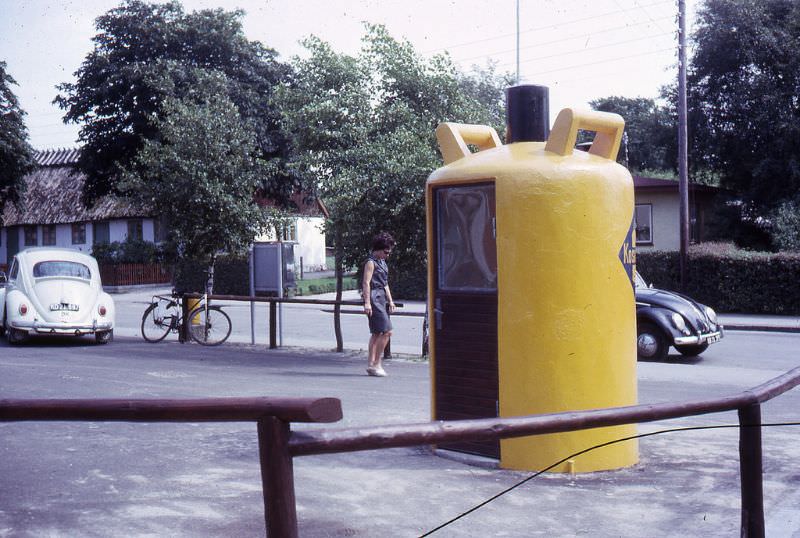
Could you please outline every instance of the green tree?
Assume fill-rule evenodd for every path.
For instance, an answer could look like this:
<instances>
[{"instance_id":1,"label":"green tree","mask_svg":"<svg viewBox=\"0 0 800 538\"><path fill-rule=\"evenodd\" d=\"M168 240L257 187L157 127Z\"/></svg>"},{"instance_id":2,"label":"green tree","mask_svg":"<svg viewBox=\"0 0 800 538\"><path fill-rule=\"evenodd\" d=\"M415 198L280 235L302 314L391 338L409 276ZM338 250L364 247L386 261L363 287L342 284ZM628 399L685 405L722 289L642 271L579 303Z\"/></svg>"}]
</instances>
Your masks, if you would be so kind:
<instances>
[{"instance_id":1,"label":"green tree","mask_svg":"<svg viewBox=\"0 0 800 538\"><path fill-rule=\"evenodd\" d=\"M159 123L152 121L152 115L163 115L165 101L190 97L197 91L195 83L198 69L224 74L225 92L236 106L242 120L255 134L255 141L260 157L267 159L286 157L287 139L279 127L277 113L270 99L274 87L287 75L288 67L276 61L276 52L244 37L241 20L244 12L218 9L185 13L178 1L152 5L140 0L128 0L95 20L98 34L93 39L94 47L75 74L77 82L58 85L61 92L55 100L66 112L64 121L83 124L79 136L83 145L78 165L87 177L84 197L89 202L115 190L119 171L129 166L146 141L157 139ZM262 193L281 204L286 204L290 195L297 189L296 180L283 167L276 165L267 170L261 185Z\"/></svg>"},{"instance_id":2,"label":"green tree","mask_svg":"<svg viewBox=\"0 0 800 538\"><path fill-rule=\"evenodd\" d=\"M800 56L796 53L800 38L800 4L789 0L706 0L699 10L694 41L694 52L688 74L692 158L718 174L722 185L740 194L746 206L753 207L763 216L787 201L792 200L800 189L800 124L800 103L797 91L800 86Z\"/></svg>"},{"instance_id":3,"label":"green tree","mask_svg":"<svg viewBox=\"0 0 800 538\"><path fill-rule=\"evenodd\" d=\"M326 43L313 37L304 42L310 57L295 60L292 80L277 93L287 129L295 135L295 157L290 165L298 174L319 182L319 191L331 214L325 231L333 236L341 265L360 268L373 235L382 230L390 231L398 242L392 257L393 289L406 296L424 293L426 276L425 213L424 187L427 176L442 164L434 131L441 121L491 124L502 131L503 106L502 93L505 82L490 69L473 75L459 73L446 55L423 60L409 42L393 39L384 27L368 25L361 52L356 57L337 53Z\"/></svg>"},{"instance_id":4,"label":"green tree","mask_svg":"<svg viewBox=\"0 0 800 538\"><path fill-rule=\"evenodd\" d=\"M28 141L28 134L23 118L26 113L20 107L16 96L9 87L16 84L15 80L6 72L6 65L5 61L0 61L0 171L0 213L7 201L17 202L25 187L23 177L35 167L34 153Z\"/></svg>"},{"instance_id":5,"label":"green tree","mask_svg":"<svg viewBox=\"0 0 800 538\"><path fill-rule=\"evenodd\" d=\"M775 230L773 234L773 240L776 246L782 250L793 251L800 251L800 203L793 201L785 201L773 212L773 223Z\"/></svg>"},{"instance_id":6,"label":"green tree","mask_svg":"<svg viewBox=\"0 0 800 538\"><path fill-rule=\"evenodd\" d=\"M620 115L625 119L626 142L621 149L618 160L634 173L674 171L677 165L676 152L676 127L668 111L652 99L612 96L589 102L593 109L605 112L612 112Z\"/></svg>"},{"instance_id":7,"label":"green tree","mask_svg":"<svg viewBox=\"0 0 800 538\"><path fill-rule=\"evenodd\" d=\"M221 76L204 82L204 90L193 99L166 98L160 114L152 114L149 119L159 134L157 138L145 140L142 149L122 173L121 190L141 206L153 210L156 214L169 215L169 230L165 248L173 263L179 260L212 269L217 253L223 251L233 254L243 253L266 226L265 214L254 201L253 194L260 184L261 171L255 134L241 117L236 107L228 97L218 91L224 83Z\"/></svg>"}]
</instances>

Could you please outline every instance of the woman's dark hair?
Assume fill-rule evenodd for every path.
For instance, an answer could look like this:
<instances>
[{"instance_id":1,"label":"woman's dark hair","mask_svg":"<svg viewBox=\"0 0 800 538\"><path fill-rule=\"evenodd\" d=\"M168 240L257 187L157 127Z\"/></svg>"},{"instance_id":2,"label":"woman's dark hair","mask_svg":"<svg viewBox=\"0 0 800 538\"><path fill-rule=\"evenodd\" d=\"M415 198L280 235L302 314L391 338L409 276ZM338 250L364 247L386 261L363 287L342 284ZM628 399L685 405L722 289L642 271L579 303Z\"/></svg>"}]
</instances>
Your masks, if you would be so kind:
<instances>
[{"instance_id":1,"label":"woman's dark hair","mask_svg":"<svg viewBox=\"0 0 800 538\"><path fill-rule=\"evenodd\" d=\"M372 249L373 251L389 249L393 248L396 242L391 235L387 232L381 232L374 237L372 243Z\"/></svg>"}]
</instances>

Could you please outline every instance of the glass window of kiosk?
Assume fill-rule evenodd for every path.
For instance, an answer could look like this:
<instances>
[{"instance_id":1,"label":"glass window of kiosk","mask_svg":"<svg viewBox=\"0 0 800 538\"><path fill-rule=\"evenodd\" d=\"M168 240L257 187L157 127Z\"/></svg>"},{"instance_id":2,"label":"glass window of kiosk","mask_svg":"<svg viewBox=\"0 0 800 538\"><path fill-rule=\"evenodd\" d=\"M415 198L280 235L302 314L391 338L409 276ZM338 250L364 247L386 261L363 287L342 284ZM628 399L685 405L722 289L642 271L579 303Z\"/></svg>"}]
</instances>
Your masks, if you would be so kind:
<instances>
[{"instance_id":1,"label":"glass window of kiosk","mask_svg":"<svg viewBox=\"0 0 800 538\"><path fill-rule=\"evenodd\" d=\"M456 186L437 189L437 227L438 289L445 291L484 292L495 292L497 288L497 259L495 239L495 190L493 184L477 184Z\"/></svg>"}]
</instances>

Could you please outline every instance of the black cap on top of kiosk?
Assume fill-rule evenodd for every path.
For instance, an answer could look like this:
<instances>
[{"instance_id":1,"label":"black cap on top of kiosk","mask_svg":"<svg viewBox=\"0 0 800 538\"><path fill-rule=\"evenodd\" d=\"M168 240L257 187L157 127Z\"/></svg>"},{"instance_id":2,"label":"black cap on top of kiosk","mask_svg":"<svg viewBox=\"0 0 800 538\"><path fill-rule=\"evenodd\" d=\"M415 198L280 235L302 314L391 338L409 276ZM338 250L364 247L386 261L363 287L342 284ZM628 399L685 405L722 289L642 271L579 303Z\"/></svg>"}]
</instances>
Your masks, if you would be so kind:
<instances>
[{"instance_id":1,"label":"black cap on top of kiosk","mask_svg":"<svg viewBox=\"0 0 800 538\"><path fill-rule=\"evenodd\" d=\"M549 90L547 86L529 85L519 85L507 88L506 92L507 102L507 126L506 139L507 143L522 142L541 142L546 141L549 134Z\"/></svg>"}]
</instances>

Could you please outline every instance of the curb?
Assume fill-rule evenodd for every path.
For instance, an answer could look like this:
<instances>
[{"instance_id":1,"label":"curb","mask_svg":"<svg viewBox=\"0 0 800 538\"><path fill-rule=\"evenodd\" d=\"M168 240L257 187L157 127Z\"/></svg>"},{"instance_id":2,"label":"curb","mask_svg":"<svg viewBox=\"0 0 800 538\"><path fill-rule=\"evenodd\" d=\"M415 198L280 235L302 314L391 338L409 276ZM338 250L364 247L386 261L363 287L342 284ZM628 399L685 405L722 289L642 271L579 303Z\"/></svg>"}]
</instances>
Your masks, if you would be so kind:
<instances>
[{"instance_id":1,"label":"curb","mask_svg":"<svg viewBox=\"0 0 800 538\"><path fill-rule=\"evenodd\" d=\"M731 330L734 331L745 331L768 332L800 333L800 327L785 327L775 326L753 325L731 325L725 324L723 326L725 331Z\"/></svg>"}]
</instances>

